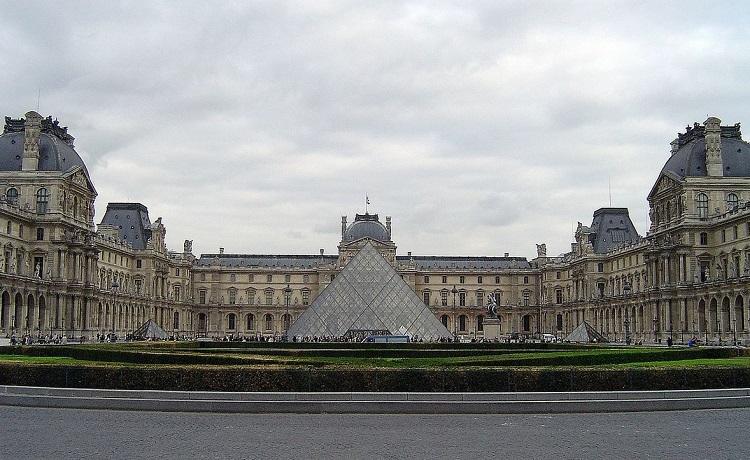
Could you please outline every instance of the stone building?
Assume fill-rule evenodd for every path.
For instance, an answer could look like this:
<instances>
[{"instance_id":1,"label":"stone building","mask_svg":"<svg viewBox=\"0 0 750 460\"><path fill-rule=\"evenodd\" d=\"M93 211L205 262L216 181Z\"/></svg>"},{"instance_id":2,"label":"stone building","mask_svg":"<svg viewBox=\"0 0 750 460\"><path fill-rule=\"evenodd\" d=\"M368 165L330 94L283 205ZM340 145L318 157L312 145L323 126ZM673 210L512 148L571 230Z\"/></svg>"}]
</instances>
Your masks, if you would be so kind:
<instances>
[{"instance_id":1,"label":"stone building","mask_svg":"<svg viewBox=\"0 0 750 460\"><path fill-rule=\"evenodd\" d=\"M165 245L166 230L160 218L151 221L146 207L138 203L110 203L97 228L94 224L95 188L69 133L57 121L29 111L23 119L6 118L0 144L0 294L2 301L0 328L5 334L60 334L91 337L99 333L128 334L150 318L172 334L183 336L281 336L363 247L372 245L451 333L467 339L483 337L487 295L496 294L502 335L533 335L548 333L564 336L585 320L610 340L660 341L670 336L677 342L695 336L711 342L750 341L748 300L750 276L750 145L742 140L739 125L722 126L716 117L688 128L671 143L670 154L648 197L652 225L646 235L638 235L626 208L603 208L594 212L591 226L579 224L569 253L548 257L544 243L537 245L537 257L530 259L509 256L466 257L398 254L390 216L383 223L377 214L356 214L352 223L342 216L338 253L301 255L215 253L193 256L191 241L186 241L181 251L168 251Z\"/></svg>"}]
</instances>

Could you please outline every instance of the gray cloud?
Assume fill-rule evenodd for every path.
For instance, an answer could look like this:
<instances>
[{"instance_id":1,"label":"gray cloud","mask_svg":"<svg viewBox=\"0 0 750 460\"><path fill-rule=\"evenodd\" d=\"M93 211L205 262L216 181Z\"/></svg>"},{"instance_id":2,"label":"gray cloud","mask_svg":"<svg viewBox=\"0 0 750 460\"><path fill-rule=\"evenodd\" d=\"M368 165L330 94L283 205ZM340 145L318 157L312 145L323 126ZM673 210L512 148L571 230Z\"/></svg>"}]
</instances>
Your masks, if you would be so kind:
<instances>
[{"instance_id":1,"label":"gray cloud","mask_svg":"<svg viewBox=\"0 0 750 460\"><path fill-rule=\"evenodd\" d=\"M334 252L338 242L340 215L364 211L364 194L370 194L373 211L394 216L394 236L400 251L426 254L534 255L534 243L545 241L553 254L568 250L572 223L590 221L593 210L609 204L609 182L614 206L627 206L640 232L646 228L646 196L668 154L668 143L684 126L712 114L729 123L749 120L747 75L750 65L746 10L741 3L708 9L703 2L277 2L248 3L187 2L74 2L52 7L46 2L9 2L0 17L0 93L5 115L19 116L36 106L37 91L41 92L40 112L58 117L74 136L98 190L97 215L102 216L107 202L130 200L147 204L153 217L164 216L169 246L179 249L182 238L194 239L196 251L210 252L221 246L231 252L296 253Z\"/></svg>"}]
</instances>

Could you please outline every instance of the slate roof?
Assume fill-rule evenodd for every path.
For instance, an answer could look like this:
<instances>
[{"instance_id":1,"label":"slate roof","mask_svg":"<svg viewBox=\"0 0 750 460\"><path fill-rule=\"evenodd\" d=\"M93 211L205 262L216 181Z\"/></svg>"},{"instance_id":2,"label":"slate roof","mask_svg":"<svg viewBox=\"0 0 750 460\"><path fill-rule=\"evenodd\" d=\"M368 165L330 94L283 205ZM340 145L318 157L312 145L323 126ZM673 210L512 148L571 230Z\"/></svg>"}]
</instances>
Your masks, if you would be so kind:
<instances>
[{"instance_id":1,"label":"slate roof","mask_svg":"<svg viewBox=\"0 0 750 460\"><path fill-rule=\"evenodd\" d=\"M699 138L693 140L682 147L670 157L662 169L662 173L670 173L681 179L687 177L706 176L705 164L706 156L705 138ZM721 154L725 177L750 177L750 144L740 139L721 137Z\"/></svg>"},{"instance_id":2,"label":"slate roof","mask_svg":"<svg viewBox=\"0 0 750 460\"><path fill-rule=\"evenodd\" d=\"M508 269L519 269L532 268L527 259L522 257L487 257L479 256L475 257L471 256L411 256L419 270L452 269L485 269L489 270ZM410 260L410 256L397 256L397 261L405 263Z\"/></svg>"},{"instance_id":3,"label":"slate roof","mask_svg":"<svg viewBox=\"0 0 750 460\"><path fill-rule=\"evenodd\" d=\"M41 132L40 137L40 148L38 170L43 171L58 171L65 172L79 165L90 178L85 164L74 148L58 137L49 133ZM20 171L22 166L24 132L8 132L0 135L0 171Z\"/></svg>"},{"instance_id":4,"label":"slate roof","mask_svg":"<svg viewBox=\"0 0 750 460\"><path fill-rule=\"evenodd\" d=\"M377 214L371 214L365 213L364 215L356 214L354 222L348 226L344 233L343 238L343 242L352 242L367 237L380 242L387 242L391 239L386 228L379 220Z\"/></svg>"},{"instance_id":5,"label":"slate roof","mask_svg":"<svg viewBox=\"0 0 750 460\"><path fill-rule=\"evenodd\" d=\"M593 247L595 253L605 253L615 249L625 244L633 243L639 240L640 238L629 216L628 208L600 208L594 212L592 224L590 228L591 233L590 236Z\"/></svg>"},{"instance_id":6,"label":"slate roof","mask_svg":"<svg viewBox=\"0 0 750 460\"><path fill-rule=\"evenodd\" d=\"M101 224L109 225L118 229L120 238L131 244L134 249L139 250L145 249L147 241L151 238L151 224L146 206L139 203L109 203Z\"/></svg>"}]
</instances>

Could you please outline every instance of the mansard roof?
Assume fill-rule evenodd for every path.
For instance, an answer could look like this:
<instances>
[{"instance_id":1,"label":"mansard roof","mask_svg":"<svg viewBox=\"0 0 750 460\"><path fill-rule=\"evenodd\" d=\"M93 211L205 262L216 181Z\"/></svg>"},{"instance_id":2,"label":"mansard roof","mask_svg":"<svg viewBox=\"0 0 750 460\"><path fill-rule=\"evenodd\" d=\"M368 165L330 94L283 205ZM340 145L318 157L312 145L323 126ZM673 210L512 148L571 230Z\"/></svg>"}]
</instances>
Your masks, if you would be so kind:
<instances>
[{"instance_id":1,"label":"mansard roof","mask_svg":"<svg viewBox=\"0 0 750 460\"><path fill-rule=\"evenodd\" d=\"M633 224L629 216L629 212L627 208L600 208L594 212L592 224L590 228L589 240L592 244L595 253L605 253L625 244L629 244L637 241L640 237Z\"/></svg>"},{"instance_id":2,"label":"mansard roof","mask_svg":"<svg viewBox=\"0 0 750 460\"><path fill-rule=\"evenodd\" d=\"M246 268L261 267L288 268L312 268L320 264L320 262L327 263L335 262L339 259L337 255L267 255L242 254L201 254L200 258L196 260L196 265L200 267L214 265L216 261L221 267L242 267Z\"/></svg>"},{"instance_id":3,"label":"mansard roof","mask_svg":"<svg viewBox=\"0 0 750 460\"><path fill-rule=\"evenodd\" d=\"M418 269L428 270L443 269L485 269L489 270L508 269L521 269L532 268L527 259L522 257L485 257L463 256L397 256L397 261L404 263L409 262L412 258Z\"/></svg>"},{"instance_id":4,"label":"mansard roof","mask_svg":"<svg viewBox=\"0 0 750 460\"><path fill-rule=\"evenodd\" d=\"M109 203L101 224L112 226L118 230L120 238L131 244L134 249L139 250L145 249L147 241L151 238L151 223L148 214L148 209L143 204L137 203Z\"/></svg>"}]
</instances>

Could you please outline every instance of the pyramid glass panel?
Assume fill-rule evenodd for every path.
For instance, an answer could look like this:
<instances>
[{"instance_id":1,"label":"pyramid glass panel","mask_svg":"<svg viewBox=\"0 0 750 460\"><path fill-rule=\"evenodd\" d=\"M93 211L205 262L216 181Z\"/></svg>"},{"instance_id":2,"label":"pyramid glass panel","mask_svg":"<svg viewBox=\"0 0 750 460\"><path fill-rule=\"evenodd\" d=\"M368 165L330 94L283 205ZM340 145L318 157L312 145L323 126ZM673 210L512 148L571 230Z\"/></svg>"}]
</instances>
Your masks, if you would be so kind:
<instances>
[{"instance_id":1,"label":"pyramid glass panel","mask_svg":"<svg viewBox=\"0 0 750 460\"><path fill-rule=\"evenodd\" d=\"M289 329L289 337L295 336L299 338L329 336L339 337L348 336L359 337L367 331L386 331L395 335L404 333L412 337L416 336L427 340L445 338L451 338L451 334L425 305L394 269L371 244L367 243L333 280Z\"/></svg>"}]
</instances>

